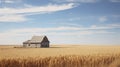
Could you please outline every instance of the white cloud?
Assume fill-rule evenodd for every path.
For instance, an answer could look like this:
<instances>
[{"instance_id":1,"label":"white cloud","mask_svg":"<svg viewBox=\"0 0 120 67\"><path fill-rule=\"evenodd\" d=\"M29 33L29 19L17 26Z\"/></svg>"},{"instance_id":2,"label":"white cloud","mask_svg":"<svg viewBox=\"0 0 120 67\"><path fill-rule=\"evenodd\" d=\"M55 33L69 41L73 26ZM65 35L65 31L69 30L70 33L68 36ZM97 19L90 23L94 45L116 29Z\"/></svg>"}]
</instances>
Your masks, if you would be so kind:
<instances>
[{"instance_id":1,"label":"white cloud","mask_svg":"<svg viewBox=\"0 0 120 67\"><path fill-rule=\"evenodd\" d=\"M15 3L22 2L22 0L3 0L2 2L6 4L11 4Z\"/></svg>"},{"instance_id":2,"label":"white cloud","mask_svg":"<svg viewBox=\"0 0 120 67\"><path fill-rule=\"evenodd\" d=\"M73 27L69 26L65 27L65 26L50 28L27 28L17 29L11 30L8 32L21 33L39 33L43 32L41 33L50 32L57 32L70 31L81 31L94 30L105 30L117 28L120 28L120 24L108 24L110 25L100 26L93 25L90 27Z\"/></svg>"},{"instance_id":3,"label":"white cloud","mask_svg":"<svg viewBox=\"0 0 120 67\"><path fill-rule=\"evenodd\" d=\"M111 29L120 28L120 24L109 24L101 26L93 25L89 28L87 29L91 29L96 30L94 29L99 30L106 30Z\"/></svg>"},{"instance_id":4,"label":"white cloud","mask_svg":"<svg viewBox=\"0 0 120 67\"><path fill-rule=\"evenodd\" d=\"M54 0L52 1L59 2L68 2L79 3L79 2L82 3L93 3L99 1L97 0Z\"/></svg>"},{"instance_id":5,"label":"white cloud","mask_svg":"<svg viewBox=\"0 0 120 67\"><path fill-rule=\"evenodd\" d=\"M14 3L14 1L12 0L4 0L5 3Z\"/></svg>"},{"instance_id":6,"label":"white cloud","mask_svg":"<svg viewBox=\"0 0 120 67\"><path fill-rule=\"evenodd\" d=\"M45 35L49 36L49 38L52 44L53 43L60 43L58 41L59 39L58 38L62 38L60 40L60 41L65 42L64 39L66 39L66 37L70 37L79 36L87 35L100 34L104 34L109 33L109 34L112 32L100 31L83 31L69 32L57 32L53 31L55 32L44 32L46 33L42 32L35 32L37 33L32 32L26 33L22 32L20 33L12 32L8 32L0 33L0 38L1 36L0 40L0 44L22 44L22 42L26 40L31 38L31 36L38 35L36 36L41 35ZM55 39L53 38L56 37L58 37L56 38ZM53 36L55 36L53 37L52 36Z\"/></svg>"},{"instance_id":7,"label":"white cloud","mask_svg":"<svg viewBox=\"0 0 120 67\"><path fill-rule=\"evenodd\" d=\"M22 15L2 15L4 16L0 16L0 22L22 22L27 20L27 18Z\"/></svg>"},{"instance_id":8,"label":"white cloud","mask_svg":"<svg viewBox=\"0 0 120 67\"><path fill-rule=\"evenodd\" d=\"M70 26L74 27L72 26L77 27L81 27L81 25L77 23L73 23L65 22L54 22L50 24L56 24L54 25L58 24L57 25L59 24L61 26Z\"/></svg>"},{"instance_id":9,"label":"white cloud","mask_svg":"<svg viewBox=\"0 0 120 67\"><path fill-rule=\"evenodd\" d=\"M112 15L113 18L118 19L120 18L120 15Z\"/></svg>"},{"instance_id":10,"label":"white cloud","mask_svg":"<svg viewBox=\"0 0 120 67\"><path fill-rule=\"evenodd\" d=\"M57 32L61 31L59 32L66 31L80 31L93 30L105 30L109 29L120 28L120 25L114 24L110 24L112 25L100 26L93 25L90 27L66 27L62 26L62 27L48 28L27 28L17 29L11 30L8 32L21 33L40 33L43 32L41 33L50 32L55 32L53 31ZM33 30L34 30L34 31L33 32Z\"/></svg>"},{"instance_id":11,"label":"white cloud","mask_svg":"<svg viewBox=\"0 0 120 67\"><path fill-rule=\"evenodd\" d=\"M108 20L106 16L103 16L97 19L101 22L104 22Z\"/></svg>"},{"instance_id":12,"label":"white cloud","mask_svg":"<svg viewBox=\"0 0 120 67\"><path fill-rule=\"evenodd\" d=\"M73 18L67 19L70 21L74 21L82 19L79 17L75 17L77 18Z\"/></svg>"},{"instance_id":13,"label":"white cloud","mask_svg":"<svg viewBox=\"0 0 120 67\"><path fill-rule=\"evenodd\" d=\"M74 7L74 4L73 3L69 3L69 4L58 5L54 5L40 6L34 6L26 8L16 9L18 8L0 8L0 15L9 14L23 14L26 13L24 14L28 13L26 14L33 13L46 13L60 11L70 9Z\"/></svg>"},{"instance_id":14,"label":"white cloud","mask_svg":"<svg viewBox=\"0 0 120 67\"><path fill-rule=\"evenodd\" d=\"M60 11L70 9L76 6L72 3L70 3L68 4L56 5L50 4L46 6L30 6L30 4L28 8L28 4L25 8L0 8L0 21L5 22L12 22L23 21L27 20L26 16L28 15L39 14L37 13L41 14L44 13L48 13Z\"/></svg>"},{"instance_id":15,"label":"white cloud","mask_svg":"<svg viewBox=\"0 0 120 67\"><path fill-rule=\"evenodd\" d=\"M47 35L54 36L58 35L62 36L66 35L64 36L74 36L85 35L100 34L112 33L114 32L110 32L103 30L96 30L98 31L94 30L80 30L80 28L68 27L58 27L56 28L28 28L24 29L26 28L20 29L15 29L3 32L0 33L1 40L2 39L4 39L18 37L23 37L37 35Z\"/></svg>"},{"instance_id":16,"label":"white cloud","mask_svg":"<svg viewBox=\"0 0 120 67\"><path fill-rule=\"evenodd\" d=\"M102 34L106 34L115 33L113 32L105 30L108 29L120 28L120 25L118 24L110 24L112 25L103 26L105 27L101 26L96 26L94 25L90 27L62 27L64 26L60 27L46 28L26 28L14 29L6 31L1 32L0 35L1 39L0 37L0 42L3 42L3 44L5 40L6 42L4 43L10 43L8 44L13 43L13 44L15 43L19 43L17 42L22 43L26 38L27 40L29 36L30 37L34 35L43 35L52 36L50 37L54 36L59 37L63 37L64 40L65 37L63 36L68 36L66 37L73 36L71 37L78 36L89 35L93 36L91 35ZM57 39L51 38L51 40L55 41Z\"/></svg>"},{"instance_id":17,"label":"white cloud","mask_svg":"<svg viewBox=\"0 0 120 67\"><path fill-rule=\"evenodd\" d=\"M5 32L6 34L8 35L7 33L12 33L13 34L13 33L16 33L16 34L24 34L24 33L46 33L47 32L51 33L51 32L53 33L53 32L60 32L58 34L62 32L65 32L66 31L66 32L76 33L77 32L78 33L79 32L79 35L81 33L81 30L82 32L84 31L86 33L93 31L93 32L98 33L102 32L102 33L105 33L105 31L106 29L114 29L114 28L120 28L120 25L117 25L117 24L112 24L107 26L96 26L96 25L94 25L90 27L54 27L54 28L21 28L21 29L13 29L13 30L10 30ZM96 30L99 30L96 32ZM107 31L106 33L108 33ZM71 31L74 31L74 32ZM8 32L6 33L6 32ZM99 31L99 32L98 31ZM3 33L2 33L3 34ZM69 33L70 34L70 33ZM57 34L56 35L57 35Z\"/></svg>"},{"instance_id":18,"label":"white cloud","mask_svg":"<svg viewBox=\"0 0 120 67\"><path fill-rule=\"evenodd\" d=\"M88 30L86 31L81 31L69 32L59 32L61 33L55 32L50 33L47 35L61 35L65 36L63 35L68 36L74 36L85 35L89 35L98 34L102 34L113 33L115 32L102 31L104 30L98 31L92 31L94 30L90 31Z\"/></svg>"},{"instance_id":19,"label":"white cloud","mask_svg":"<svg viewBox=\"0 0 120 67\"><path fill-rule=\"evenodd\" d=\"M108 25L114 28L120 28L120 24L110 24Z\"/></svg>"},{"instance_id":20,"label":"white cloud","mask_svg":"<svg viewBox=\"0 0 120 67\"><path fill-rule=\"evenodd\" d=\"M19 29L15 29L8 32L22 33L24 32L25 33L38 33L43 32L44 34L44 32L57 31L61 31L74 30L79 30L81 28L75 27L58 27L54 28L27 28ZM33 32L33 30L34 30L34 31Z\"/></svg>"},{"instance_id":21,"label":"white cloud","mask_svg":"<svg viewBox=\"0 0 120 67\"><path fill-rule=\"evenodd\" d=\"M112 2L120 2L120 0L109 0Z\"/></svg>"},{"instance_id":22,"label":"white cloud","mask_svg":"<svg viewBox=\"0 0 120 67\"><path fill-rule=\"evenodd\" d=\"M8 32L0 33L0 37L3 38L12 37L25 36L39 35L53 35L51 36L55 35L53 36L59 35L63 35L70 36L68 35L72 36L85 35L98 34L104 34L108 33L112 33L114 32L102 31L104 30L96 31L92 31L86 30L88 31L81 31L67 32L59 32L59 33L56 31L51 32L45 31L47 32L38 32L40 31L35 32L37 31L33 32L34 31L28 32L23 32L25 31L21 32L11 32L13 31L9 32L11 31Z\"/></svg>"},{"instance_id":23,"label":"white cloud","mask_svg":"<svg viewBox=\"0 0 120 67\"><path fill-rule=\"evenodd\" d=\"M88 3L93 3L99 1L97 0L78 0L79 2Z\"/></svg>"}]
</instances>

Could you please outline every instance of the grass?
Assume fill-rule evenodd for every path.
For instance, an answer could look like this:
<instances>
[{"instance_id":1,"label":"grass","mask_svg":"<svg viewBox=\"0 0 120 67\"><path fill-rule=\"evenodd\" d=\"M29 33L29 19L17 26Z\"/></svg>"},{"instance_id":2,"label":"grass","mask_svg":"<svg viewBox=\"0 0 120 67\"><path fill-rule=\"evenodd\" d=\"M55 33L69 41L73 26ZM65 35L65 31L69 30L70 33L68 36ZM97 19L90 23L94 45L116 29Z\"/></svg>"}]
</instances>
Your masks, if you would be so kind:
<instances>
[{"instance_id":1,"label":"grass","mask_svg":"<svg viewBox=\"0 0 120 67\"><path fill-rule=\"evenodd\" d=\"M120 67L120 46L80 46L76 45L76 46L71 45L67 46L69 45L55 46L51 46L51 48L13 48L13 46L0 46L0 67Z\"/></svg>"}]
</instances>

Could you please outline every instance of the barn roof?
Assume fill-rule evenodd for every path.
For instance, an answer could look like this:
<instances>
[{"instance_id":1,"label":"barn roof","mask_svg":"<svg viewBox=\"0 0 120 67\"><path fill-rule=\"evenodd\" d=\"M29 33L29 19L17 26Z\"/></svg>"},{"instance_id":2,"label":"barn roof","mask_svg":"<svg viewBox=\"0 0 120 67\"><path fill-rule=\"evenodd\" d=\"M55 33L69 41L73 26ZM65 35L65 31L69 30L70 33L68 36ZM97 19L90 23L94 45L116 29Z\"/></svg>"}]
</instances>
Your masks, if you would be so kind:
<instances>
[{"instance_id":1,"label":"barn roof","mask_svg":"<svg viewBox=\"0 0 120 67\"><path fill-rule=\"evenodd\" d=\"M31 40L26 40L28 41L23 42L24 44L29 43L41 43L46 36L33 36Z\"/></svg>"},{"instance_id":2,"label":"barn roof","mask_svg":"<svg viewBox=\"0 0 120 67\"><path fill-rule=\"evenodd\" d=\"M39 42L42 42L43 40L46 36L33 36L31 40L29 41L32 42L37 42L35 43Z\"/></svg>"},{"instance_id":3,"label":"barn roof","mask_svg":"<svg viewBox=\"0 0 120 67\"><path fill-rule=\"evenodd\" d=\"M22 42L25 44L30 43L30 40L26 40L28 41Z\"/></svg>"}]
</instances>

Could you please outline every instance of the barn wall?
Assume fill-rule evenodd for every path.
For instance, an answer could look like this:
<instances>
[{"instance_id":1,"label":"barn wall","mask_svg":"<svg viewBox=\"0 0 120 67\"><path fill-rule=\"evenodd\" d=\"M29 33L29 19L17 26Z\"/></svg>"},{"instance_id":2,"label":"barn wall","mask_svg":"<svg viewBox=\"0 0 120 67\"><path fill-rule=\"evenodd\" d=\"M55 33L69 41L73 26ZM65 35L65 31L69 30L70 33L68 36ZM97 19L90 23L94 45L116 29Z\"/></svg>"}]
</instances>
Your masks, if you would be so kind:
<instances>
[{"instance_id":1,"label":"barn wall","mask_svg":"<svg viewBox=\"0 0 120 67\"><path fill-rule=\"evenodd\" d=\"M45 47L49 47L49 42L43 42L40 44L23 44L23 47L31 47L36 48Z\"/></svg>"},{"instance_id":2,"label":"barn wall","mask_svg":"<svg viewBox=\"0 0 120 67\"><path fill-rule=\"evenodd\" d=\"M41 47L41 44L36 44L36 47L39 48Z\"/></svg>"},{"instance_id":3,"label":"barn wall","mask_svg":"<svg viewBox=\"0 0 120 67\"><path fill-rule=\"evenodd\" d=\"M27 44L23 44L23 47L27 47Z\"/></svg>"},{"instance_id":4,"label":"barn wall","mask_svg":"<svg viewBox=\"0 0 120 67\"><path fill-rule=\"evenodd\" d=\"M40 44L30 44L29 48L30 47L36 47L34 48L39 47L40 47Z\"/></svg>"},{"instance_id":5,"label":"barn wall","mask_svg":"<svg viewBox=\"0 0 120 67\"><path fill-rule=\"evenodd\" d=\"M40 48L41 46L41 44L23 44L23 47L29 47Z\"/></svg>"},{"instance_id":6,"label":"barn wall","mask_svg":"<svg viewBox=\"0 0 120 67\"><path fill-rule=\"evenodd\" d=\"M49 42L42 42L41 45L41 47L49 47Z\"/></svg>"}]
</instances>

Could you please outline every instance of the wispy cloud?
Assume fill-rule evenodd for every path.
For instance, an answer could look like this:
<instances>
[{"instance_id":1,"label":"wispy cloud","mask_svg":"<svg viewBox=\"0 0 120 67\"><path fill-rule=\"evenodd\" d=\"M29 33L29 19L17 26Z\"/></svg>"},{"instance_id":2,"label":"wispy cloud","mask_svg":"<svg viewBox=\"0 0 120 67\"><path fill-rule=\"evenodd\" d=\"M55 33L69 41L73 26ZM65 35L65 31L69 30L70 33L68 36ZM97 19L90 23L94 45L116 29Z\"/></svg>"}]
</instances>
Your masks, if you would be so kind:
<instances>
[{"instance_id":1,"label":"wispy cloud","mask_svg":"<svg viewBox=\"0 0 120 67\"><path fill-rule=\"evenodd\" d=\"M80 3L94 3L100 0L54 0L52 1L59 2L67 2Z\"/></svg>"},{"instance_id":2,"label":"wispy cloud","mask_svg":"<svg viewBox=\"0 0 120 67\"><path fill-rule=\"evenodd\" d=\"M22 22L27 20L27 18L23 15L2 15L4 16L0 16L0 22Z\"/></svg>"},{"instance_id":3,"label":"wispy cloud","mask_svg":"<svg viewBox=\"0 0 120 67\"><path fill-rule=\"evenodd\" d=\"M100 30L102 31L83 31L69 32L59 32L53 31L55 32L39 32L41 31L35 32L31 32L27 33L21 32L22 33L11 32L13 31L9 32L10 31L6 32L0 33L0 38L1 36L0 40L1 44L20 44L27 39L31 38L31 36L38 35L46 35L51 37L52 38L49 38L52 44L53 43L60 43L56 41L63 41L62 40L67 38L65 37L69 37L80 36L87 35L102 34L107 34L108 33L109 34L113 32L104 31ZM57 38L54 38L55 36ZM52 37L53 35L54 37ZM59 39L60 37L60 40Z\"/></svg>"},{"instance_id":4,"label":"wispy cloud","mask_svg":"<svg viewBox=\"0 0 120 67\"><path fill-rule=\"evenodd\" d=\"M9 14L24 14L29 13L27 14L32 13L46 13L60 11L70 9L74 7L74 4L73 3L69 3L69 4L55 5L39 6L34 6L26 8L16 9L18 8L0 8L0 15Z\"/></svg>"},{"instance_id":5,"label":"wispy cloud","mask_svg":"<svg viewBox=\"0 0 120 67\"><path fill-rule=\"evenodd\" d=\"M23 1L21 0L3 0L2 2L7 4L11 4Z\"/></svg>"},{"instance_id":6,"label":"wispy cloud","mask_svg":"<svg viewBox=\"0 0 120 67\"><path fill-rule=\"evenodd\" d=\"M109 0L112 2L120 2L120 0Z\"/></svg>"},{"instance_id":7,"label":"wispy cloud","mask_svg":"<svg viewBox=\"0 0 120 67\"><path fill-rule=\"evenodd\" d=\"M104 22L108 20L106 16L101 16L103 17L99 17L98 19L100 22Z\"/></svg>"},{"instance_id":8,"label":"wispy cloud","mask_svg":"<svg viewBox=\"0 0 120 67\"><path fill-rule=\"evenodd\" d=\"M105 30L109 29L120 28L120 24L112 24L104 26L99 26L93 25L90 27L68 27L70 26L66 27L62 26L62 27L48 28L29 28L15 29L8 32L22 33L24 32L25 33L34 33L47 32L52 32L57 31L55 32L69 31L80 31L93 30ZM34 31L33 32L33 30L34 30Z\"/></svg>"},{"instance_id":9,"label":"wispy cloud","mask_svg":"<svg viewBox=\"0 0 120 67\"><path fill-rule=\"evenodd\" d=\"M79 30L79 28L77 27L57 27L53 28L27 28L19 29L15 29L8 32L22 33L24 32L25 33L33 33L36 32L34 33L38 32L36 33L41 32L46 32L59 31L69 31L67 30L71 31L70 30L74 31L75 30ZM34 30L34 31L33 32L33 30Z\"/></svg>"},{"instance_id":10,"label":"wispy cloud","mask_svg":"<svg viewBox=\"0 0 120 67\"><path fill-rule=\"evenodd\" d=\"M104 26L99 26L93 25L90 27L66 27L62 26L60 27L46 28L27 28L15 29L4 32L7 33L5 32L10 33L10 32L13 33L43 33L50 32L48 33L53 32L60 32L58 33L62 32L66 32L64 31L68 32L71 31L69 32L74 31L79 31L77 32L82 31L90 31L99 30L97 31L101 30L112 29L116 28L120 28L120 24L112 24ZM33 30L34 30L34 31L33 32Z\"/></svg>"},{"instance_id":11,"label":"wispy cloud","mask_svg":"<svg viewBox=\"0 0 120 67\"><path fill-rule=\"evenodd\" d=\"M120 17L119 13L118 15L112 15L113 18L119 19Z\"/></svg>"},{"instance_id":12,"label":"wispy cloud","mask_svg":"<svg viewBox=\"0 0 120 67\"><path fill-rule=\"evenodd\" d=\"M75 17L77 18L73 18L67 19L70 21L74 21L82 19L79 17Z\"/></svg>"},{"instance_id":13,"label":"wispy cloud","mask_svg":"<svg viewBox=\"0 0 120 67\"><path fill-rule=\"evenodd\" d=\"M108 31L108 29L111 29L120 28L120 24L111 24L109 25L103 26L99 26L93 25L89 27L70 27L72 26L66 27L62 26L60 27L56 27L50 28L52 27L48 28L26 28L14 29L8 30L1 32L0 33L0 37L1 37L0 41L3 41L1 42L8 40L7 44L8 43L17 43L18 41L16 42L15 40L11 40L11 38L20 38L20 39L18 40L21 41L20 43L23 41L21 40L25 40L26 36L27 38L32 36L35 35L40 35L55 36L60 36L58 37L63 36L69 36L67 37L72 36L72 37L77 36L89 35L93 36L91 35L102 34L112 34L116 32L112 31ZM23 37L24 39L21 38L19 37ZM54 41L53 37L52 40Z\"/></svg>"},{"instance_id":14,"label":"wispy cloud","mask_svg":"<svg viewBox=\"0 0 120 67\"><path fill-rule=\"evenodd\" d=\"M0 0L1 5L3 2L4 7L6 4L13 4L18 3L23 1L21 0Z\"/></svg>"},{"instance_id":15,"label":"wispy cloud","mask_svg":"<svg viewBox=\"0 0 120 67\"><path fill-rule=\"evenodd\" d=\"M76 30L80 28L66 27L58 27L56 28L33 28L19 29L15 29L3 32L0 33L1 40L2 39L6 39L18 37L27 37L25 36L30 37L34 35L41 35L56 36L75 36L86 35L101 34L106 34L110 33L108 34L113 33L115 32L111 32L104 30Z\"/></svg>"},{"instance_id":16,"label":"wispy cloud","mask_svg":"<svg viewBox=\"0 0 120 67\"><path fill-rule=\"evenodd\" d=\"M3 2L8 3L14 3L14 1L10 0L6 0Z\"/></svg>"},{"instance_id":17,"label":"wispy cloud","mask_svg":"<svg viewBox=\"0 0 120 67\"><path fill-rule=\"evenodd\" d=\"M77 23L64 22L54 22L50 24L52 24L58 25L59 24L61 26L68 26L77 27L81 27L81 25Z\"/></svg>"},{"instance_id":18,"label":"wispy cloud","mask_svg":"<svg viewBox=\"0 0 120 67\"><path fill-rule=\"evenodd\" d=\"M70 4L64 4L60 5L52 4L45 6L31 6L23 8L0 8L0 21L7 22L13 22L22 21L26 20L25 16L26 18L26 15L30 15L38 13L40 14L47 13L55 12L69 9L73 8L76 6L72 3L68 3ZM6 18L8 19L5 19Z\"/></svg>"}]
</instances>

